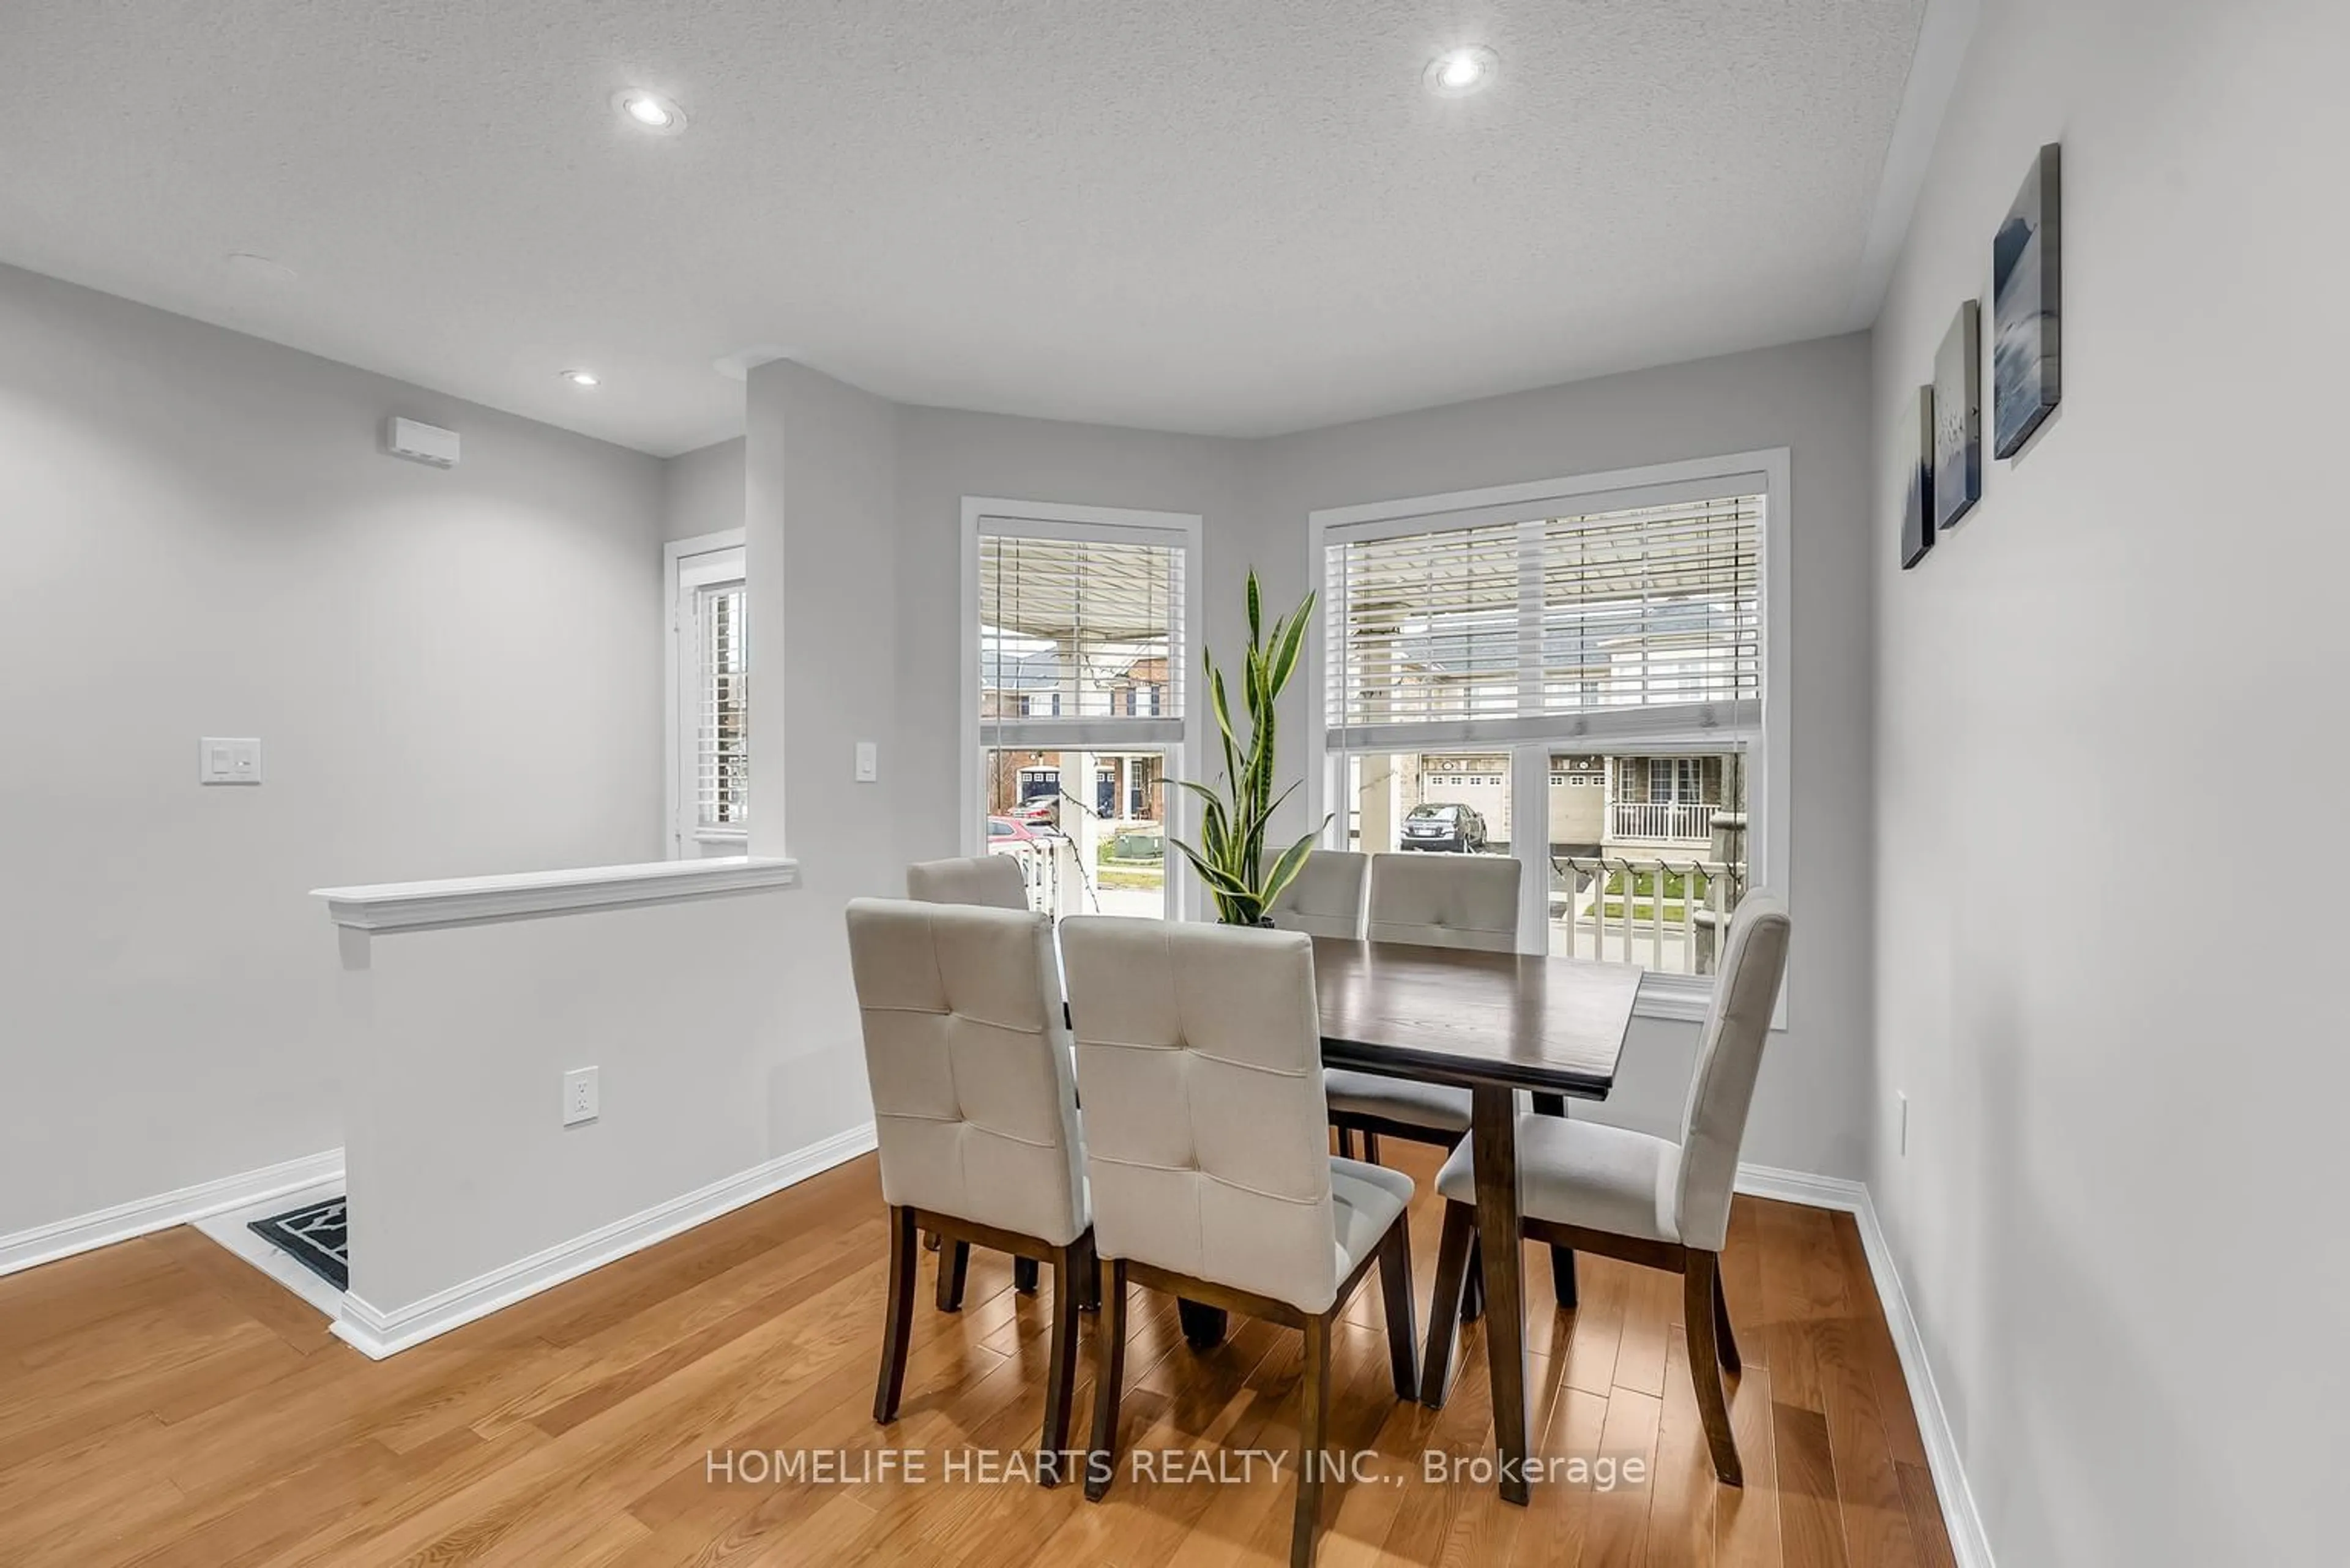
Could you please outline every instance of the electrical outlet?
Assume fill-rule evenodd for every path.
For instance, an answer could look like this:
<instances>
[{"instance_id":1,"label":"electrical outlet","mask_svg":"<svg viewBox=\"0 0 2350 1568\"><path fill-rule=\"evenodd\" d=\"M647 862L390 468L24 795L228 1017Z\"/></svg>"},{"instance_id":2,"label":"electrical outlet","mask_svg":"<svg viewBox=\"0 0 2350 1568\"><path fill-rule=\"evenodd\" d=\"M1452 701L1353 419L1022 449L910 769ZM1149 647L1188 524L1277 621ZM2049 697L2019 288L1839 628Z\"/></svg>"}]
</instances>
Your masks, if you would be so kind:
<instances>
[{"instance_id":1,"label":"electrical outlet","mask_svg":"<svg viewBox=\"0 0 2350 1568\"><path fill-rule=\"evenodd\" d=\"M568 1127L597 1119L599 1115L598 1068L592 1066L567 1072L564 1075L562 1117L564 1126Z\"/></svg>"},{"instance_id":2,"label":"electrical outlet","mask_svg":"<svg viewBox=\"0 0 2350 1568\"><path fill-rule=\"evenodd\" d=\"M1908 1101L1905 1092L1897 1091L1898 1122L1898 1154L1906 1158L1907 1149L1908 1114Z\"/></svg>"}]
</instances>

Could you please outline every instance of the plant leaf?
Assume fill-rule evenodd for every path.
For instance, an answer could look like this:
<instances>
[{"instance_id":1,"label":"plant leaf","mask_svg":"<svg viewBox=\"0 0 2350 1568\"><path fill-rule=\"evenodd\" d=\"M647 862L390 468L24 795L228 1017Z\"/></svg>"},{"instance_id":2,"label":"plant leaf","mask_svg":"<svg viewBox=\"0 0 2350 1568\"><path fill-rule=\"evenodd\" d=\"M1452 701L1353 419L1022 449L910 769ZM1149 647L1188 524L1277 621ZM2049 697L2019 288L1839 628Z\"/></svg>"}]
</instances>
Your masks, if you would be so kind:
<instances>
[{"instance_id":1,"label":"plant leaf","mask_svg":"<svg viewBox=\"0 0 2350 1568\"><path fill-rule=\"evenodd\" d=\"M1203 879L1214 890L1223 896L1238 898L1254 897L1246 885L1187 845L1179 840L1178 845L1190 859Z\"/></svg>"},{"instance_id":2,"label":"plant leaf","mask_svg":"<svg viewBox=\"0 0 2350 1568\"><path fill-rule=\"evenodd\" d=\"M1276 698L1294 674L1299 658L1314 597L1310 593L1296 617L1285 628L1276 628L1275 650L1272 664L1271 689Z\"/></svg>"}]
</instances>

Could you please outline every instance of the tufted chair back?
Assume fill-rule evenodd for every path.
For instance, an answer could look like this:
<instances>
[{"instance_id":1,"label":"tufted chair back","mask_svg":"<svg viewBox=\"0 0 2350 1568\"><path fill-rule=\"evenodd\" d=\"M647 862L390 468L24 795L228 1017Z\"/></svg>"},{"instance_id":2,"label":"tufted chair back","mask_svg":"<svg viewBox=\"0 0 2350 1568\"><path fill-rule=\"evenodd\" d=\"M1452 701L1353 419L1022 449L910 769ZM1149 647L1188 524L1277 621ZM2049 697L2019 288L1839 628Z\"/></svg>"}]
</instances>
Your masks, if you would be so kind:
<instances>
[{"instance_id":1,"label":"tufted chair back","mask_svg":"<svg viewBox=\"0 0 2350 1568\"><path fill-rule=\"evenodd\" d=\"M1722 1249L1739 1155L1763 1048L1784 972L1791 926L1785 905L1757 888L1742 898L1732 915L1706 1022L1701 1031L1684 1113L1678 1179L1678 1231L1684 1245L1717 1251Z\"/></svg>"},{"instance_id":2,"label":"tufted chair back","mask_svg":"<svg viewBox=\"0 0 2350 1568\"><path fill-rule=\"evenodd\" d=\"M931 903L968 905L1026 910L1030 906L1024 878L1019 865L1010 856L992 855L923 862L908 867L907 889L909 898Z\"/></svg>"},{"instance_id":3,"label":"tufted chair back","mask_svg":"<svg viewBox=\"0 0 2350 1568\"><path fill-rule=\"evenodd\" d=\"M1011 1230L1058 1247L1075 1241L1087 1224L1074 1084L1047 917L1026 910L860 898L847 905L847 922L877 1128L884 1199Z\"/></svg>"},{"instance_id":4,"label":"tufted chair back","mask_svg":"<svg viewBox=\"0 0 2350 1568\"><path fill-rule=\"evenodd\" d=\"M1367 934L1369 940L1509 953L1516 950L1521 867L1514 857L1393 851L1372 857Z\"/></svg>"},{"instance_id":5,"label":"tufted chair back","mask_svg":"<svg viewBox=\"0 0 2350 1568\"><path fill-rule=\"evenodd\" d=\"M1097 1251L1283 1300L1311 1314L1329 1308L1339 1282L1311 939L1300 932L1083 916L1063 921L1061 932L1084 1102Z\"/></svg>"},{"instance_id":6,"label":"tufted chair back","mask_svg":"<svg viewBox=\"0 0 2350 1568\"><path fill-rule=\"evenodd\" d=\"M1267 913L1275 928L1319 936L1360 940L1364 929L1364 909L1368 856L1354 852L1316 850L1309 853L1301 869Z\"/></svg>"}]
</instances>

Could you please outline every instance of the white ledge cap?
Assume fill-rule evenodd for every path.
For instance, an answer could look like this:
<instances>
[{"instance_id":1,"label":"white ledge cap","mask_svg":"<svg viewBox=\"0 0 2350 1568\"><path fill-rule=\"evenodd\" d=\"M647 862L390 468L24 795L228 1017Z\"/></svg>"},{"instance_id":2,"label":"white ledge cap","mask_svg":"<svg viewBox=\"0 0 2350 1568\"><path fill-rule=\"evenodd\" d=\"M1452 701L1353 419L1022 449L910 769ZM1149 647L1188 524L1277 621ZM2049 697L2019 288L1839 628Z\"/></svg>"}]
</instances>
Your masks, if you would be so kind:
<instances>
[{"instance_id":1,"label":"white ledge cap","mask_svg":"<svg viewBox=\"0 0 2350 1568\"><path fill-rule=\"evenodd\" d=\"M338 926L361 930L386 931L522 919L633 905L677 902L793 886L798 881L798 862L780 857L728 857L317 889L311 894L327 901L329 916Z\"/></svg>"}]
</instances>

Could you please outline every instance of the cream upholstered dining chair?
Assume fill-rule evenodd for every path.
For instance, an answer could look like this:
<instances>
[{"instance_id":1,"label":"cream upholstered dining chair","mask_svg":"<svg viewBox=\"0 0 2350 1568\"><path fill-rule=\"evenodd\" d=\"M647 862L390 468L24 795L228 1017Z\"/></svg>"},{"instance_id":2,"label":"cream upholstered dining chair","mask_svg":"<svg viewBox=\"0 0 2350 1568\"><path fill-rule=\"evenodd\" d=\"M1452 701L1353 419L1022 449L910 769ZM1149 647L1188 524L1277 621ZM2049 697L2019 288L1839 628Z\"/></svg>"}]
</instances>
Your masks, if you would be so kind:
<instances>
[{"instance_id":1,"label":"cream upholstered dining chair","mask_svg":"<svg viewBox=\"0 0 2350 1568\"><path fill-rule=\"evenodd\" d=\"M1305 1343L1299 1480L1292 1538L1292 1563L1310 1561L1320 1507L1324 1439L1330 1390L1333 1324L1375 1262L1381 1278L1393 1383L1399 1398L1412 1398L1416 1375L1407 1210L1415 1189L1409 1176L1328 1154L1312 943L1304 933L1090 916L1064 921L1061 933L1086 1108L1087 1155L1100 1280L1098 1369L1087 1496L1105 1495L1115 1466L1129 1284L1139 1284L1303 1330Z\"/></svg>"},{"instance_id":2,"label":"cream upholstered dining chair","mask_svg":"<svg viewBox=\"0 0 2350 1568\"><path fill-rule=\"evenodd\" d=\"M1520 862L1513 856L1420 852L1383 852L1372 857L1367 935L1372 940L1497 952L1515 951L1519 924Z\"/></svg>"},{"instance_id":3,"label":"cream upholstered dining chair","mask_svg":"<svg viewBox=\"0 0 2350 1568\"><path fill-rule=\"evenodd\" d=\"M1017 861L1009 856L987 854L915 863L907 867L908 898L929 903L964 905L1024 910L1031 908L1024 874ZM941 1306L951 1298L959 1304L969 1256L968 1241L951 1243L952 1250L942 1253ZM1014 1258L1014 1289L1031 1294L1039 1287L1038 1263L1033 1259ZM925 1237L925 1245L934 1251L949 1244L934 1234Z\"/></svg>"},{"instance_id":4,"label":"cream upholstered dining chair","mask_svg":"<svg viewBox=\"0 0 2350 1568\"><path fill-rule=\"evenodd\" d=\"M1310 935L1357 940L1363 938L1365 895L1369 857L1357 852L1315 850L1309 852L1300 870L1265 913L1275 929L1302 931Z\"/></svg>"},{"instance_id":5,"label":"cream upholstered dining chair","mask_svg":"<svg viewBox=\"0 0 2350 1568\"><path fill-rule=\"evenodd\" d=\"M959 1309L970 1242L1051 1264L1055 1282L1039 1480L1055 1485L1069 1442L1080 1303L1090 1299L1093 1253L1071 1059L1058 987L1050 919L1032 911L860 898L847 905L847 920L889 1225L889 1298L874 1417L894 1420L902 1389L916 1286L917 1231L931 1231L953 1246L940 1256L939 1306Z\"/></svg>"},{"instance_id":6,"label":"cream upholstered dining chair","mask_svg":"<svg viewBox=\"0 0 2350 1568\"><path fill-rule=\"evenodd\" d=\"M1515 857L1429 852L1388 852L1369 857L1369 909L1366 931L1371 940L1509 953L1516 948L1521 867ZM1382 1136L1452 1149L1470 1130L1471 1096L1466 1088L1335 1067L1325 1072L1326 1090L1342 1155L1355 1153L1358 1137L1363 1158L1378 1163ZM1482 1271L1472 1272L1461 1306L1464 1321L1473 1321L1482 1314ZM1560 1265L1559 1276L1572 1301L1572 1265Z\"/></svg>"},{"instance_id":7,"label":"cream upholstered dining chair","mask_svg":"<svg viewBox=\"0 0 2350 1568\"><path fill-rule=\"evenodd\" d=\"M983 855L975 857L920 862L908 867L907 891L909 898L926 902L1024 909L1030 907L1024 877L1018 864L1009 856Z\"/></svg>"},{"instance_id":8,"label":"cream upholstered dining chair","mask_svg":"<svg viewBox=\"0 0 2350 1568\"><path fill-rule=\"evenodd\" d=\"M1397 851L1371 857L1367 933L1370 940L1503 952L1515 950L1521 866L1513 857ZM1326 1091L1342 1152L1352 1152L1354 1136L1362 1135L1364 1157L1376 1163L1381 1135L1451 1147L1469 1132L1471 1096L1467 1089L1336 1068L1326 1075Z\"/></svg>"},{"instance_id":9,"label":"cream upholstered dining chair","mask_svg":"<svg viewBox=\"0 0 2350 1568\"><path fill-rule=\"evenodd\" d=\"M1741 901L1732 917L1713 997L1699 1041L1679 1142L1593 1122L1521 1115L1516 1130L1523 1236L1682 1274L1684 1323L1693 1381L1716 1474L1729 1485L1743 1479L1721 1378L1741 1368L1719 1272L1739 1154L1764 1044L1784 972L1791 922L1783 904L1758 889ZM1440 1169L1437 1185L1447 1202L1421 1390L1424 1402L1440 1407L1446 1392L1452 1341L1447 1302L1457 1298L1478 1237L1472 1157L1465 1142Z\"/></svg>"}]
</instances>

